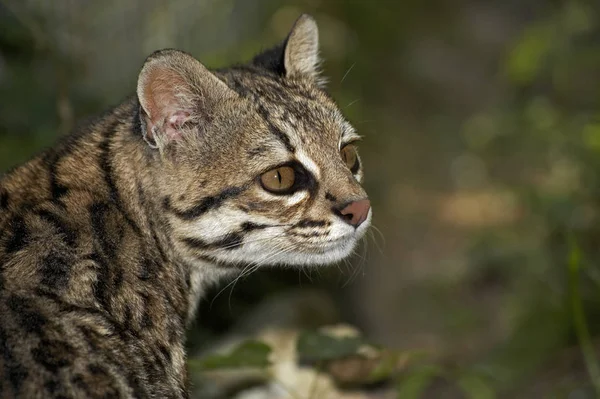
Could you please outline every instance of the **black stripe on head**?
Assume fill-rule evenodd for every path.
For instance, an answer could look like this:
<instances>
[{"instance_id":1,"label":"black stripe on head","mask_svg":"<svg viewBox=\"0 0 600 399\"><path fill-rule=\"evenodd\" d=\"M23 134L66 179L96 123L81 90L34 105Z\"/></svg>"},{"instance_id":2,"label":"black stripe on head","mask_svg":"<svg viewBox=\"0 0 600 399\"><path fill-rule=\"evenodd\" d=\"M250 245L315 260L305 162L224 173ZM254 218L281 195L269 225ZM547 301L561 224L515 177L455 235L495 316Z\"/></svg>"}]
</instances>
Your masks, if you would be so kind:
<instances>
[{"instance_id":1,"label":"black stripe on head","mask_svg":"<svg viewBox=\"0 0 600 399\"><path fill-rule=\"evenodd\" d=\"M336 202L337 200L337 199L334 195L329 192L326 192L325 197L328 200L332 202Z\"/></svg>"},{"instance_id":2,"label":"black stripe on head","mask_svg":"<svg viewBox=\"0 0 600 399\"><path fill-rule=\"evenodd\" d=\"M269 113L267 109L262 105L258 105L258 112L267 124L270 132L281 141L289 152L294 153L295 149L291 142L289 137L280 129L273 124L269 119Z\"/></svg>"},{"instance_id":3,"label":"black stripe on head","mask_svg":"<svg viewBox=\"0 0 600 399\"><path fill-rule=\"evenodd\" d=\"M275 227L271 225L252 223L254 222L245 222L239 227L241 228L241 232L246 232L256 230L264 229L270 227Z\"/></svg>"},{"instance_id":4,"label":"black stripe on head","mask_svg":"<svg viewBox=\"0 0 600 399\"><path fill-rule=\"evenodd\" d=\"M289 233L297 237L308 238L323 237L328 235L327 233L313 232L307 234L301 233Z\"/></svg>"},{"instance_id":5,"label":"black stripe on head","mask_svg":"<svg viewBox=\"0 0 600 399\"><path fill-rule=\"evenodd\" d=\"M292 227L296 228L317 227L322 227L329 226L331 222L321 220L317 220L305 219L297 223L292 226Z\"/></svg>"},{"instance_id":6,"label":"black stripe on head","mask_svg":"<svg viewBox=\"0 0 600 399\"><path fill-rule=\"evenodd\" d=\"M189 247L193 249L199 249L203 250L210 249L234 249L242 245L245 233L256 230L264 229L269 227L273 227L272 225L260 224L249 222L243 222L239 231L226 234L219 240L209 243L201 239L188 237L184 238L183 241Z\"/></svg>"},{"instance_id":7,"label":"black stripe on head","mask_svg":"<svg viewBox=\"0 0 600 399\"><path fill-rule=\"evenodd\" d=\"M215 209L219 207L227 200L238 196L245 191L245 187L231 187L224 190L220 193L214 196L206 197L202 199L194 206L186 210L180 210L173 208L169 197L165 197L163 201L163 207L181 219L186 220L192 220L197 218L212 209Z\"/></svg>"}]
</instances>

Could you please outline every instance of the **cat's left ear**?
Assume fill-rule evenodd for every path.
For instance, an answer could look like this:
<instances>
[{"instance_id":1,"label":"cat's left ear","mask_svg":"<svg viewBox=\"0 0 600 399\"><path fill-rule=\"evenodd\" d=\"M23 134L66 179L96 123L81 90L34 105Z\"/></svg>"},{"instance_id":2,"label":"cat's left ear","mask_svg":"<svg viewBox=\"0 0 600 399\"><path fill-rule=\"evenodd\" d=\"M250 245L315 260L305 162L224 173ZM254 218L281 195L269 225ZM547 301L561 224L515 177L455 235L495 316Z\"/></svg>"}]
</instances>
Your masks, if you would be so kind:
<instances>
[{"instance_id":1,"label":"cat's left ear","mask_svg":"<svg viewBox=\"0 0 600 399\"><path fill-rule=\"evenodd\" d=\"M319 58L319 37L317 24L313 17L307 14L303 14L296 21L289 34L284 46L284 65L286 76L291 76L304 75L318 80L320 59Z\"/></svg>"}]
</instances>

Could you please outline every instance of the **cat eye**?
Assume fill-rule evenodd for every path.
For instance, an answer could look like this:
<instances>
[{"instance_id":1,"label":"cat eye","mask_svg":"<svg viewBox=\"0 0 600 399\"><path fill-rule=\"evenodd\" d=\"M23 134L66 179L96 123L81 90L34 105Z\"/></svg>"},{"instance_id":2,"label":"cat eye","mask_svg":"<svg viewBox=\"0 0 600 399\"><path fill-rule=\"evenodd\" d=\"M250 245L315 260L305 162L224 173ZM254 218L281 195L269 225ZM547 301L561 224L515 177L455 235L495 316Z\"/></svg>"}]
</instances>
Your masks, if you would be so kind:
<instances>
[{"instance_id":1,"label":"cat eye","mask_svg":"<svg viewBox=\"0 0 600 399\"><path fill-rule=\"evenodd\" d=\"M296 178L294 169L288 165L275 168L264 173L260 176L260 180L263 187L266 190L273 193L280 194L287 193L294 185Z\"/></svg>"},{"instance_id":2,"label":"cat eye","mask_svg":"<svg viewBox=\"0 0 600 399\"><path fill-rule=\"evenodd\" d=\"M352 144L348 144L341 149L340 154L343 160L346 165L351 171L354 175L358 171L359 165L358 156L356 146Z\"/></svg>"}]
</instances>

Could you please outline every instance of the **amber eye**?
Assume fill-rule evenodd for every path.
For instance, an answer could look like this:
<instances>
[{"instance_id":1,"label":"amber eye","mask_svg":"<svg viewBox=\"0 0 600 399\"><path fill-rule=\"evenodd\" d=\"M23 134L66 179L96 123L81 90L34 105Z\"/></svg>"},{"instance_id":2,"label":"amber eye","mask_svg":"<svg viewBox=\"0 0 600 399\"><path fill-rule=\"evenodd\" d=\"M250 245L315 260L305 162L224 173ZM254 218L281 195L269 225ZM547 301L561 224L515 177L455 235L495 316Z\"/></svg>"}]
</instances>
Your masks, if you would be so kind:
<instances>
[{"instance_id":1,"label":"amber eye","mask_svg":"<svg viewBox=\"0 0 600 399\"><path fill-rule=\"evenodd\" d=\"M353 173L357 173L359 165L357 151L355 146L351 144L348 144L341 149L340 153L342 158L346 165Z\"/></svg>"},{"instance_id":2,"label":"amber eye","mask_svg":"<svg viewBox=\"0 0 600 399\"><path fill-rule=\"evenodd\" d=\"M263 187L268 191L279 194L284 193L290 189L294 185L295 179L295 172L293 168L289 166L281 166L264 173L260 176L260 180Z\"/></svg>"}]
</instances>

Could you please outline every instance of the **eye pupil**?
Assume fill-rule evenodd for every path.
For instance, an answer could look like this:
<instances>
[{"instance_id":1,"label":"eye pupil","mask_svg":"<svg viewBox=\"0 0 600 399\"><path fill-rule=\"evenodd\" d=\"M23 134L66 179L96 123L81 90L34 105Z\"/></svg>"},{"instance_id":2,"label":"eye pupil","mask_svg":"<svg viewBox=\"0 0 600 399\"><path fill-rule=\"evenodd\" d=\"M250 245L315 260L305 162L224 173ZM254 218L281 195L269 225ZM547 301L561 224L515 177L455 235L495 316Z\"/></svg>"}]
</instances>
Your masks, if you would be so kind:
<instances>
[{"instance_id":1,"label":"eye pupil","mask_svg":"<svg viewBox=\"0 0 600 399\"><path fill-rule=\"evenodd\" d=\"M263 188L267 191L278 194L284 194L290 191L294 185L296 179L294 169L290 166L281 166L263 173L260 177L260 182Z\"/></svg>"}]
</instances>

